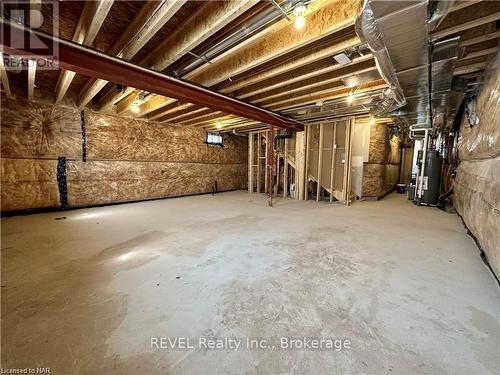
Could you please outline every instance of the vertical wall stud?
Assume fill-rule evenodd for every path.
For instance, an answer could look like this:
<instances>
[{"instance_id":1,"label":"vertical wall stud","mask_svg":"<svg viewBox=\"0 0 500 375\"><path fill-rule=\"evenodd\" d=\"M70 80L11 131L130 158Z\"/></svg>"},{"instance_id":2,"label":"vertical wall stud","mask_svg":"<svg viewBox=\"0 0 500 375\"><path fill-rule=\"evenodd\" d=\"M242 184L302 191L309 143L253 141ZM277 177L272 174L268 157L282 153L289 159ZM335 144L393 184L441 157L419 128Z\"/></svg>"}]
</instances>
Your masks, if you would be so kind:
<instances>
[{"instance_id":1,"label":"vertical wall stud","mask_svg":"<svg viewBox=\"0 0 500 375\"><path fill-rule=\"evenodd\" d=\"M336 163L336 159L337 147L336 143L337 127L335 121L333 124L333 131L332 152L331 172L330 179L330 203L332 203L333 199L333 194L335 187L334 182L335 184Z\"/></svg>"},{"instance_id":2,"label":"vertical wall stud","mask_svg":"<svg viewBox=\"0 0 500 375\"><path fill-rule=\"evenodd\" d=\"M319 202L321 192L322 176L322 170L323 148L324 126L324 124L320 124L319 127L320 131L319 135L318 154L317 176L317 183L316 198L316 202Z\"/></svg>"},{"instance_id":3,"label":"vertical wall stud","mask_svg":"<svg viewBox=\"0 0 500 375\"><path fill-rule=\"evenodd\" d=\"M253 145L254 147L254 133L250 132L248 136L248 192L251 193L253 192L254 181L253 176L254 152Z\"/></svg>"}]
</instances>

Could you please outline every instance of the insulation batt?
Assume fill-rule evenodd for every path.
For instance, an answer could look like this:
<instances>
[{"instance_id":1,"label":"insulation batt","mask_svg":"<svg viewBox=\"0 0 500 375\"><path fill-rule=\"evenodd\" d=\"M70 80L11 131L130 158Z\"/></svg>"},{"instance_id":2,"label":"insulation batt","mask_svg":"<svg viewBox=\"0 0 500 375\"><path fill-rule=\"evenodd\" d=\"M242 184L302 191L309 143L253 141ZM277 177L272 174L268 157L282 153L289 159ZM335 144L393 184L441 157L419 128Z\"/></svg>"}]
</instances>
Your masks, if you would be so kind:
<instances>
[{"instance_id":1,"label":"insulation batt","mask_svg":"<svg viewBox=\"0 0 500 375\"><path fill-rule=\"evenodd\" d=\"M455 206L468 228L477 239L497 277L500 277L500 119L500 71L499 67L500 55L498 54L489 66L484 84L477 99L476 112L480 120L479 124L471 128L465 115L462 121L459 142L459 156L461 160L457 170L454 188L454 200Z\"/></svg>"},{"instance_id":2,"label":"insulation batt","mask_svg":"<svg viewBox=\"0 0 500 375\"><path fill-rule=\"evenodd\" d=\"M363 167L363 197L380 197L393 190L398 182L400 155L400 139L394 136L391 139L388 124L378 123L370 125L370 135L368 163L365 163Z\"/></svg>"}]
</instances>

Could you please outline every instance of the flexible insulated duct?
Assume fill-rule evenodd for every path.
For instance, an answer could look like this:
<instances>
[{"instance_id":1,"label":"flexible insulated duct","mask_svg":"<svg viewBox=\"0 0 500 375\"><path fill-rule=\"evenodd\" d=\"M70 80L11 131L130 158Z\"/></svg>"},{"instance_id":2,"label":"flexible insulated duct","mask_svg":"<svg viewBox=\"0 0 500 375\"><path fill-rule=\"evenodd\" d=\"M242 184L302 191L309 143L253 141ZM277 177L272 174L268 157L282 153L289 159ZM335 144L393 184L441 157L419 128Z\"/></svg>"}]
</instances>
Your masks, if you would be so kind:
<instances>
[{"instance_id":1,"label":"flexible insulated duct","mask_svg":"<svg viewBox=\"0 0 500 375\"><path fill-rule=\"evenodd\" d=\"M357 34L362 41L368 45L375 59L378 70L382 77L390 87L385 92L382 100L376 102L372 111L372 115L379 115L386 114L405 105L406 101L391 60L383 39L376 22L376 18L372 9L370 0L366 0L360 14L357 18L355 24L355 29Z\"/></svg>"}]
</instances>

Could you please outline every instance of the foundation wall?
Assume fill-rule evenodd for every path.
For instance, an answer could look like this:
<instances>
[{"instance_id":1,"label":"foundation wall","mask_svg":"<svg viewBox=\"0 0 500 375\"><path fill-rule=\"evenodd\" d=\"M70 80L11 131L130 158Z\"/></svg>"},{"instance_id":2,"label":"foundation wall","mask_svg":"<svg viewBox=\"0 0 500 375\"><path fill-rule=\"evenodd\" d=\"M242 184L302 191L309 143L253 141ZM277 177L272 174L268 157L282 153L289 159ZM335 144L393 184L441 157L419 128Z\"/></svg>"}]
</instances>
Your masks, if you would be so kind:
<instances>
[{"instance_id":1,"label":"foundation wall","mask_svg":"<svg viewBox=\"0 0 500 375\"><path fill-rule=\"evenodd\" d=\"M459 156L461 161L458 167L454 187L454 202L455 206L468 228L477 239L497 277L500 276L500 138L500 76L500 55L497 55L490 66L484 83L476 102L476 112L479 117L479 123L471 128L466 115L462 120L459 142Z\"/></svg>"},{"instance_id":2,"label":"foundation wall","mask_svg":"<svg viewBox=\"0 0 500 375\"><path fill-rule=\"evenodd\" d=\"M57 157L65 157L68 199L68 206L74 207L211 192L216 182L218 191L246 188L247 174L247 138L229 135L224 136L224 148L207 146L205 142L205 130L182 127L105 115L85 111L86 144L87 162L82 161L82 134L80 112L76 109L59 107L43 104L1 99L1 211L11 211L35 208L55 208L61 205L57 180Z\"/></svg>"}]
</instances>

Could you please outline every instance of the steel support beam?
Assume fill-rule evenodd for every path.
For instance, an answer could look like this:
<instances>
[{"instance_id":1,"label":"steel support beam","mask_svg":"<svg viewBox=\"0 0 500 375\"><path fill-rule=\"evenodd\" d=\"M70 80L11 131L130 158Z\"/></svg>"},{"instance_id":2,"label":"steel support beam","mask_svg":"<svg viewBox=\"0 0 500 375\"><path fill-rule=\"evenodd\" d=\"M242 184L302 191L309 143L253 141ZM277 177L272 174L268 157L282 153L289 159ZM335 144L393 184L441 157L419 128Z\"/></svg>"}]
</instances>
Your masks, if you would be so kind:
<instances>
[{"instance_id":1,"label":"steel support beam","mask_svg":"<svg viewBox=\"0 0 500 375\"><path fill-rule=\"evenodd\" d=\"M33 32L43 43L50 44L57 43L59 48L59 62L60 68L72 71L90 77L98 78L165 96L175 98L184 102L189 102L227 113L263 122L281 128L286 128L303 131L303 124L295 120L284 117L278 114L207 89L197 85L167 76L149 69L144 68L69 41L62 40L51 35L38 31L29 31L4 19L0 21L4 37L2 43L3 52L14 55L35 55L36 50L30 50L30 47L19 48L10 46L12 40L22 40L27 32Z\"/></svg>"}]
</instances>

